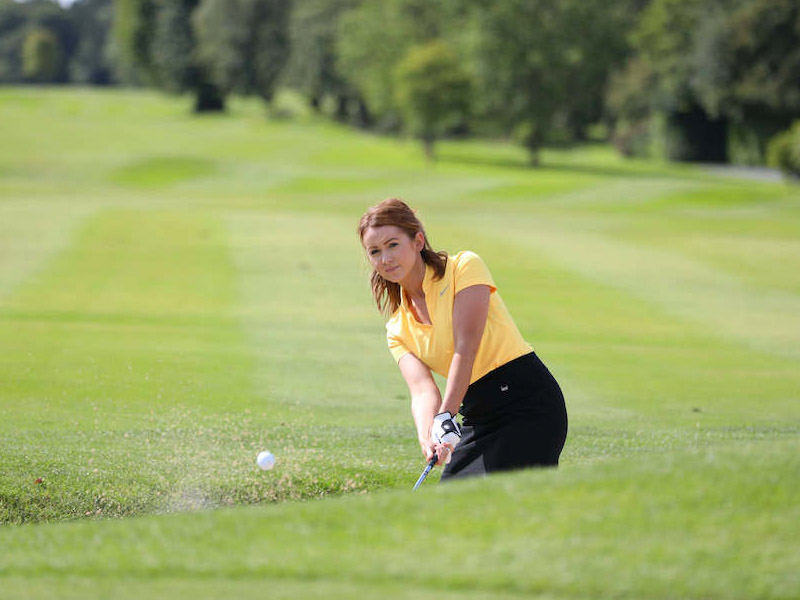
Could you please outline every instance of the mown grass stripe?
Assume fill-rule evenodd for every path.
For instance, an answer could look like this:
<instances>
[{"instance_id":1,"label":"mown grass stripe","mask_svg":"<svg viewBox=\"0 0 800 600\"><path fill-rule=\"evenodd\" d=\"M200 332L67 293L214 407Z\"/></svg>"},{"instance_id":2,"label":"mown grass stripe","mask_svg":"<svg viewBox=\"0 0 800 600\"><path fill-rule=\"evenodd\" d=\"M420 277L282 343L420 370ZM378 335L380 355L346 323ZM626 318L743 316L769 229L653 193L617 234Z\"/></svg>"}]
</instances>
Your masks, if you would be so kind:
<instances>
[{"instance_id":1,"label":"mown grass stripe","mask_svg":"<svg viewBox=\"0 0 800 600\"><path fill-rule=\"evenodd\" d=\"M487 261L504 298L519 327L564 386L569 406L574 401L574 425L603 422L608 427L647 432L673 427L714 427L733 422L764 423L783 415L796 424L800 414L795 392L800 386L800 376L794 360L764 353L722 335L693 319L678 318L669 308L598 274L572 268L571 262L594 261L583 253L592 249L558 245L567 256L558 256L538 238L539 228L527 235L513 223L500 230L500 220L485 217L478 228L468 228L471 245ZM465 236L464 224L439 227L441 243L448 247Z\"/></svg>"},{"instance_id":2,"label":"mown grass stripe","mask_svg":"<svg viewBox=\"0 0 800 600\"><path fill-rule=\"evenodd\" d=\"M793 359L800 359L800 295L748 285L746 281L678 253L649 247L644 243L633 245L607 235L571 228L562 220L552 221L540 216L532 219L518 219L501 225L495 220L492 226L482 221L481 228L494 227L497 233L539 250L554 260L584 277L606 285L612 285L654 304L667 313L701 324L758 351Z\"/></svg>"},{"instance_id":3,"label":"mown grass stripe","mask_svg":"<svg viewBox=\"0 0 800 600\"><path fill-rule=\"evenodd\" d=\"M43 202L33 202L29 201L8 201L0 202L0 307L8 295L12 293L21 284L38 273L51 259L69 245L73 235L95 210L89 206L65 206L61 203Z\"/></svg>"},{"instance_id":4,"label":"mown grass stripe","mask_svg":"<svg viewBox=\"0 0 800 600\"><path fill-rule=\"evenodd\" d=\"M70 246L53 258L38 277L18 287L5 301L0 322L0 378L3 401L0 410L4 468L0 482L0 521L76 518L91 514L119 515L168 508L187 493L184 488L200 488L203 478L185 477L183 471L204 460L203 455L223 453L223 463L240 444L227 411L245 409L252 397L251 352L234 312L236 298L235 277L222 227L216 217L186 212L104 210L88 221ZM244 420L241 430L242 439L257 435ZM215 415L218 424L203 422L203 416Z\"/></svg>"}]
</instances>

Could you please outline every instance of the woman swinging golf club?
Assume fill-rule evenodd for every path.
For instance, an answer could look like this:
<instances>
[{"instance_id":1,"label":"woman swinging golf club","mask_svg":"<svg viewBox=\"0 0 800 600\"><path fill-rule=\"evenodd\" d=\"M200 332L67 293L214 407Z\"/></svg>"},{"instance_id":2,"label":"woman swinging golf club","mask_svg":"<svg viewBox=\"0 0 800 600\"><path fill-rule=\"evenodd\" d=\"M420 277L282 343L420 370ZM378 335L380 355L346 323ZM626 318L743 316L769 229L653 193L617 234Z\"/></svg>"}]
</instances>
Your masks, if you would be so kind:
<instances>
[{"instance_id":1,"label":"woman swinging golf club","mask_svg":"<svg viewBox=\"0 0 800 600\"><path fill-rule=\"evenodd\" d=\"M370 208L361 218L357 231L372 267L371 288L378 309L390 318L386 325L388 345L410 390L412 413L423 455L428 462L437 456L437 464L446 463L441 480L528 467L557 465L567 435L567 414L560 386L520 334L497 291L486 265L476 254L467 250L454 255L434 251L415 212L401 200L392 198ZM431 374L436 372L447 379L443 398ZM464 417L460 428L455 419L458 412Z\"/></svg>"}]
</instances>

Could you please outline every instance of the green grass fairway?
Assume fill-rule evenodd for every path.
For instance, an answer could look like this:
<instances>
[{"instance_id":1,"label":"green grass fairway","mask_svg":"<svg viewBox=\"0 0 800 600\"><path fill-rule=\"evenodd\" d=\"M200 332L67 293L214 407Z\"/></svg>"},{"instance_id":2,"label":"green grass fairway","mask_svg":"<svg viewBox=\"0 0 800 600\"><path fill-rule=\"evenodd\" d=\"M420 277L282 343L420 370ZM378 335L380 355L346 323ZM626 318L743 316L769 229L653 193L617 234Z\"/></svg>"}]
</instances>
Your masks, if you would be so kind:
<instances>
[{"instance_id":1,"label":"green grass fairway","mask_svg":"<svg viewBox=\"0 0 800 600\"><path fill-rule=\"evenodd\" d=\"M524 151L503 142L449 141L438 144L439 162L427 166L418 143L354 132L304 113L289 94L279 98L292 118L268 119L259 103L235 99L227 116L191 117L188 100L148 92L4 88L0 97L0 599L91 598L467 598L795 599L800 595L800 214L800 186L716 177L697 167L625 160L603 145L543 152L541 169L528 169ZM559 470L525 472L439 486L436 472L415 495L409 491L422 468L404 384L385 346L382 317L373 308L355 226L365 208L388 196L404 197L421 212L434 247L456 252L469 247L485 258L520 329L562 384L570 413L570 433ZM254 461L264 448L276 454L276 469L262 473Z\"/></svg>"}]
</instances>

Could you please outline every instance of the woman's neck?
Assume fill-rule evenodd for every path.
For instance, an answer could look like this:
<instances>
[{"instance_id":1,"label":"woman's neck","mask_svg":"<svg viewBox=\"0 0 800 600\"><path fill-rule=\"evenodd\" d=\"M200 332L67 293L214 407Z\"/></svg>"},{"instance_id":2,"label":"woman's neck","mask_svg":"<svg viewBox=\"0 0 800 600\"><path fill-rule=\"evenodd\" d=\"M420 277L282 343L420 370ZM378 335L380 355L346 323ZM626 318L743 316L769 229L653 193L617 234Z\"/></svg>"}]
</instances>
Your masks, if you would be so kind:
<instances>
[{"instance_id":1,"label":"woman's neck","mask_svg":"<svg viewBox=\"0 0 800 600\"><path fill-rule=\"evenodd\" d=\"M404 281L400 282L402 289L412 298L424 298L423 283L426 270L426 266L420 255L415 265L408 277Z\"/></svg>"}]
</instances>

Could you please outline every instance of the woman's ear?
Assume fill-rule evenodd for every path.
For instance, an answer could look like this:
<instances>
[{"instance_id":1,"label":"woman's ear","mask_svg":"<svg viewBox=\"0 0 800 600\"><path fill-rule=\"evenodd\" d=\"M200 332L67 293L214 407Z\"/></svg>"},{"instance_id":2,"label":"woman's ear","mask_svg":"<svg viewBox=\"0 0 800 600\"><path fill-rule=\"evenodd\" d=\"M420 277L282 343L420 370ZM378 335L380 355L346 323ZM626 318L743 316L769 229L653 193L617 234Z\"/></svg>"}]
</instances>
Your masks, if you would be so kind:
<instances>
[{"instance_id":1,"label":"woman's ear","mask_svg":"<svg viewBox=\"0 0 800 600\"><path fill-rule=\"evenodd\" d=\"M425 246L425 236L423 232L420 231L416 233L414 240L415 248L416 252L420 252Z\"/></svg>"}]
</instances>

